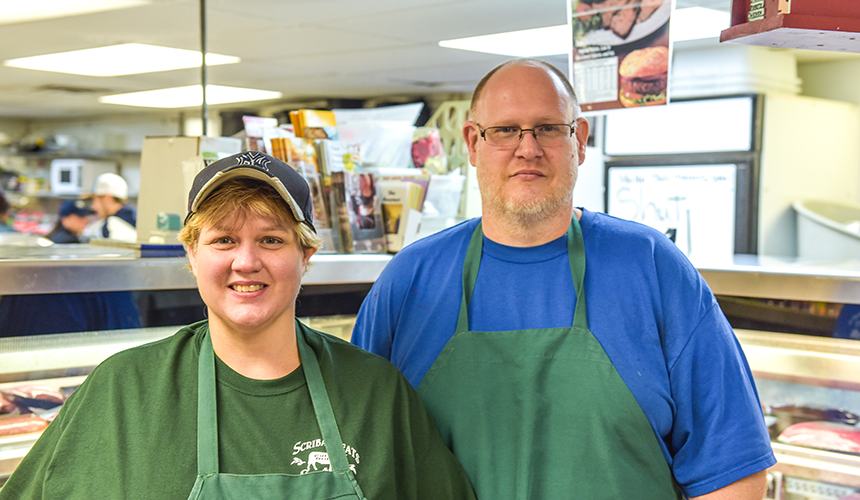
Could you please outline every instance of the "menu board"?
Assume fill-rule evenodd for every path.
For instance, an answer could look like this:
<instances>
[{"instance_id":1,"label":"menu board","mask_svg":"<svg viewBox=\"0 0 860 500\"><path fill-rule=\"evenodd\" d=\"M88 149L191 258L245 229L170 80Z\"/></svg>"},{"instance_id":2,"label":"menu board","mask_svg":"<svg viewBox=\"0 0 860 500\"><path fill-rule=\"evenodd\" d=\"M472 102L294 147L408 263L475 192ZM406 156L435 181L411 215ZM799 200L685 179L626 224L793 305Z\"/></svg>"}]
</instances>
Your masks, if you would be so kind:
<instances>
[{"instance_id":1,"label":"menu board","mask_svg":"<svg viewBox=\"0 0 860 500\"><path fill-rule=\"evenodd\" d=\"M671 58L669 40L669 23L673 0L571 0L572 50L571 78L582 109L588 111L667 104L668 96L668 77Z\"/></svg>"},{"instance_id":2,"label":"menu board","mask_svg":"<svg viewBox=\"0 0 860 500\"><path fill-rule=\"evenodd\" d=\"M679 249L691 258L729 258L734 254L736 202L736 186L737 166L733 164L717 165L691 165L628 167L610 167L607 171L607 214L645 224L665 233L674 240Z\"/></svg>"}]
</instances>

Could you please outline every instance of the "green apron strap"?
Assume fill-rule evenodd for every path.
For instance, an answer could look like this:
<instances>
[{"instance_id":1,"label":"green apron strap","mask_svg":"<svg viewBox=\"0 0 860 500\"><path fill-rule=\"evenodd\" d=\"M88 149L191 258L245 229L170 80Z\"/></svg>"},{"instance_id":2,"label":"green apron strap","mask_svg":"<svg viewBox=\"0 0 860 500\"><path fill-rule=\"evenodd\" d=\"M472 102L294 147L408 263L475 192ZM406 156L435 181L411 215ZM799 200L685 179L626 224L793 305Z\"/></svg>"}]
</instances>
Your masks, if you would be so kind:
<instances>
[{"instance_id":1,"label":"green apron strap","mask_svg":"<svg viewBox=\"0 0 860 500\"><path fill-rule=\"evenodd\" d=\"M351 473L344 449L342 440L325 386L315 353L307 343L305 338L302 324L296 320L296 339L301 362L319 427L325 444L325 448L329 458L333 473L347 476L359 498L365 498L353 474Z\"/></svg>"},{"instance_id":2,"label":"green apron strap","mask_svg":"<svg viewBox=\"0 0 860 500\"><path fill-rule=\"evenodd\" d=\"M473 233L466 253L463 271L463 290L457 327L454 333L469 331L469 326L467 312L476 281L482 253L483 235L481 222L479 222Z\"/></svg>"},{"instance_id":3,"label":"green apron strap","mask_svg":"<svg viewBox=\"0 0 860 500\"><path fill-rule=\"evenodd\" d=\"M580 225L575 214L567 233L567 242L569 262L573 281L577 297L573 326L584 330L588 328L584 289L585 261L584 243ZM465 258L463 272L463 291L457 325L455 333L469 331L468 314L468 308L477 278L482 252L483 240L482 223L479 222L472 235ZM584 307L579 307L580 303Z\"/></svg>"},{"instance_id":4,"label":"green apron strap","mask_svg":"<svg viewBox=\"0 0 860 500\"><path fill-rule=\"evenodd\" d=\"M215 364L214 352L208 330L204 335L201 345L198 364L198 400L197 423L197 449L198 475L203 476L211 475L219 473L218 454L218 443Z\"/></svg>"},{"instance_id":5,"label":"green apron strap","mask_svg":"<svg viewBox=\"0 0 860 500\"><path fill-rule=\"evenodd\" d=\"M581 227L578 219L574 213L572 221L567 233L567 241L569 262L573 281L577 295L575 311L574 316L573 327L583 330L588 329L584 284L585 269L586 263L584 244Z\"/></svg>"}]
</instances>

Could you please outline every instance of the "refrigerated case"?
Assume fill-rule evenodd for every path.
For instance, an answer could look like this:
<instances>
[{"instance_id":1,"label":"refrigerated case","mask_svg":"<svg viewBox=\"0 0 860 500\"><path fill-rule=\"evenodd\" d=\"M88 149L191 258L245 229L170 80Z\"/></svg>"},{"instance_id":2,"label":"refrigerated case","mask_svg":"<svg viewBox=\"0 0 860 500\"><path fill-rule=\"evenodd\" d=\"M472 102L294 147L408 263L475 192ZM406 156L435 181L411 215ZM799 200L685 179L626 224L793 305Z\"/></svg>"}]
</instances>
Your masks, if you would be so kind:
<instances>
[{"instance_id":1,"label":"refrigerated case","mask_svg":"<svg viewBox=\"0 0 860 500\"><path fill-rule=\"evenodd\" d=\"M797 256L796 216L791 204L796 200L818 198L849 203L858 199L860 151L856 138L860 135L857 105L841 102L785 94L770 93L678 101L666 106L615 111L606 114L604 139L605 193L607 213L646 224L668 233L674 233L676 244L691 258L714 258L729 259L735 254Z\"/></svg>"}]
</instances>

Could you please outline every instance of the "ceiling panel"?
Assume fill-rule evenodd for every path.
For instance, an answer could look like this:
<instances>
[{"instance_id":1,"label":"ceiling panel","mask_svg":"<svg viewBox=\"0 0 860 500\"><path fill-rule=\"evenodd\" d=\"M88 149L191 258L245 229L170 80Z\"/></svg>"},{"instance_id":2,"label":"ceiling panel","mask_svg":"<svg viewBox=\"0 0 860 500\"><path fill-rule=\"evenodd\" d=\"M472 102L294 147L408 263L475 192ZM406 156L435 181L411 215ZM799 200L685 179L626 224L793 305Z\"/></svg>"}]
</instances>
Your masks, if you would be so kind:
<instances>
[{"instance_id":1,"label":"ceiling panel","mask_svg":"<svg viewBox=\"0 0 860 500\"><path fill-rule=\"evenodd\" d=\"M385 98L471 91L479 78L506 57L439 48L438 40L563 24L566 19L566 0L312 0L207 0L207 51L242 57L241 64L208 67L209 83L283 91L285 105L304 99L337 98ZM0 26L0 60L128 42L138 42L196 50L200 48L199 0L154 0L150 5L65 18ZM183 70L109 78L87 77L18 69L0 66L0 118L79 117L115 113L144 112L139 108L98 104L98 95L200 83L200 69ZM697 5L729 11L730 0L675 0L678 8ZM567 56L554 56L549 60L567 71Z\"/></svg>"}]
</instances>

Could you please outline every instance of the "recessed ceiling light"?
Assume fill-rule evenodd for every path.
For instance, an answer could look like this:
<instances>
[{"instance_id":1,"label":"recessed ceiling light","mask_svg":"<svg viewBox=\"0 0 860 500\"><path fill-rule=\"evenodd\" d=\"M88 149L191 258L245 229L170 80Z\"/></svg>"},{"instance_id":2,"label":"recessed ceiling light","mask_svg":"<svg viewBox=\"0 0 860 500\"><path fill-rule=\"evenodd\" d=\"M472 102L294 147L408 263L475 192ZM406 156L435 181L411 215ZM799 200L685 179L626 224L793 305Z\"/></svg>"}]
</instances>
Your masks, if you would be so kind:
<instances>
[{"instance_id":1,"label":"recessed ceiling light","mask_svg":"<svg viewBox=\"0 0 860 500\"><path fill-rule=\"evenodd\" d=\"M117 45L21 58L4 61L5 66L28 69L101 77L128 75L200 67L202 59L199 51L172 48L134 43ZM206 53L206 65L218 65L237 63L241 59L237 57Z\"/></svg>"},{"instance_id":2,"label":"recessed ceiling light","mask_svg":"<svg viewBox=\"0 0 860 500\"><path fill-rule=\"evenodd\" d=\"M112 95L100 97L99 102L104 103L143 107L166 108L175 108L201 106L203 101L202 85L189 86ZM212 85L206 85L206 103L212 105L282 98L282 93L271 91Z\"/></svg>"},{"instance_id":3,"label":"recessed ceiling light","mask_svg":"<svg viewBox=\"0 0 860 500\"><path fill-rule=\"evenodd\" d=\"M572 45L572 33L569 25L555 26L485 35L441 41L437 45L444 47L517 57L532 57L565 54L569 51Z\"/></svg>"},{"instance_id":4,"label":"recessed ceiling light","mask_svg":"<svg viewBox=\"0 0 860 500\"><path fill-rule=\"evenodd\" d=\"M0 25L57 18L126 8L149 4L150 0L79 0L75 1L65 0L40 0L36 2L30 1L21 1L17 2L9 1L3 2L3 7L0 11Z\"/></svg>"}]
</instances>

